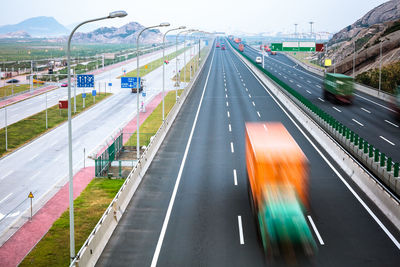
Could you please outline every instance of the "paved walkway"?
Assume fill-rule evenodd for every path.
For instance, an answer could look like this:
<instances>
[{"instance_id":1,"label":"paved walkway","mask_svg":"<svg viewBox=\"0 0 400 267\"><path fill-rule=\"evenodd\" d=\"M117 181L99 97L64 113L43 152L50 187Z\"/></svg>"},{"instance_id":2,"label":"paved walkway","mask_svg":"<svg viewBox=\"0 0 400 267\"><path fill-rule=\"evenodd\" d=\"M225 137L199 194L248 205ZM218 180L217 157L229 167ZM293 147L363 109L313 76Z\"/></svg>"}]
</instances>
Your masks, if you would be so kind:
<instances>
[{"instance_id":1,"label":"paved walkway","mask_svg":"<svg viewBox=\"0 0 400 267\"><path fill-rule=\"evenodd\" d=\"M57 194L50 199L33 217L32 220L25 223L0 249L0 266L5 267L17 266L48 231L53 224L69 206L69 183L67 183L59 190ZM94 176L95 167L88 167L80 170L74 177L74 199L79 196L82 191L83 191Z\"/></svg>"},{"instance_id":2,"label":"paved walkway","mask_svg":"<svg viewBox=\"0 0 400 267\"><path fill-rule=\"evenodd\" d=\"M0 249L0 266L5 267L17 266L42 238L48 231L53 224L69 206L68 201L68 192L69 183L67 183L44 206L33 216L32 221L25 223ZM81 192L85 189L88 184L94 177L94 167L87 167L80 170L74 177L74 199L79 196ZM146 112L141 112L139 118L140 126L146 119L161 102L162 100L162 92L153 98L151 102L146 105ZM124 132L132 133L136 131L136 116L123 128ZM126 135L124 137L124 143L128 140L130 136ZM104 151L106 147L101 150Z\"/></svg>"}]
</instances>

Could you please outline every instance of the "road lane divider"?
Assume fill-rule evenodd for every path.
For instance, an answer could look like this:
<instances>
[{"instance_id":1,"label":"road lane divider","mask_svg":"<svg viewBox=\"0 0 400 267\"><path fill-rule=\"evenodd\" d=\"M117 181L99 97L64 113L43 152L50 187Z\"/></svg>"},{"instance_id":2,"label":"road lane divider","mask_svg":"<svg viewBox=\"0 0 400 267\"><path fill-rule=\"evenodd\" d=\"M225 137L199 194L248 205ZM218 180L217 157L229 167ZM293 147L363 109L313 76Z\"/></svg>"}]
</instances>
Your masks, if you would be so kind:
<instances>
[{"instance_id":1,"label":"road lane divider","mask_svg":"<svg viewBox=\"0 0 400 267\"><path fill-rule=\"evenodd\" d=\"M323 245L325 244L317 228L316 227L314 222L311 216L309 214L307 217L316 235L318 239L320 244Z\"/></svg>"},{"instance_id":2,"label":"road lane divider","mask_svg":"<svg viewBox=\"0 0 400 267\"><path fill-rule=\"evenodd\" d=\"M238 222L239 238L240 244L243 245L245 244L244 239L243 229L242 224L242 220L240 214L238 217Z\"/></svg>"},{"instance_id":3,"label":"road lane divider","mask_svg":"<svg viewBox=\"0 0 400 267\"><path fill-rule=\"evenodd\" d=\"M237 182L237 174L236 169L233 169L234 183L234 184L236 187L238 183Z\"/></svg>"}]
</instances>

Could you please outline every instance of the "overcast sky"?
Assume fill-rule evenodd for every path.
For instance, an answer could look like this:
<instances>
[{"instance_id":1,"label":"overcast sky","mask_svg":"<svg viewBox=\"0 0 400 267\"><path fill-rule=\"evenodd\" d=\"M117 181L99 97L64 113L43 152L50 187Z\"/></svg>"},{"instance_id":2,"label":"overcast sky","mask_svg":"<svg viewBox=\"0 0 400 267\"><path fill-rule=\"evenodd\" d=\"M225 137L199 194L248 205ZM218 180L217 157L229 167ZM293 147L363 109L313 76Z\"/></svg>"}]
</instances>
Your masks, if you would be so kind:
<instances>
[{"instance_id":1,"label":"overcast sky","mask_svg":"<svg viewBox=\"0 0 400 267\"><path fill-rule=\"evenodd\" d=\"M21 0L1 0L3 3L0 18L0 25L17 23L31 17L42 16L52 16L63 25L67 25L88 19L106 15L111 11L118 10L125 10L128 14L127 18L109 20L96 24L103 26L120 26L132 21L136 21L146 26L157 24L164 21L170 22L172 26L186 25L190 27L208 31L243 32L251 33L268 32L294 32L294 23L298 23L298 32L309 32L310 28L309 21L315 22L314 27L315 31L325 31L333 33L354 22L370 10L387 1L381 0L276 0L201 0L197 1L189 0L136 0Z\"/></svg>"}]
</instances>

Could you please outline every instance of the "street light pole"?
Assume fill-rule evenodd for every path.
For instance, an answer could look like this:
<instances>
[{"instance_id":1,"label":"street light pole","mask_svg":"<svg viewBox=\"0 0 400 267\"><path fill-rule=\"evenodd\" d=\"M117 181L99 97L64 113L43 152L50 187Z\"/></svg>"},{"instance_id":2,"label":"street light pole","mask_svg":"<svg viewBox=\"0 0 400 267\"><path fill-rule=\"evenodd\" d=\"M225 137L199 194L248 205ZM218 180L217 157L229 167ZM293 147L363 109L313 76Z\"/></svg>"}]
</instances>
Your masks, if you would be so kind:
<instances>
[{"instance_id":1,"label":"street light pole","mask_svg":"<svg viewBox=\"0 0 400 267\"><path fill-rule=\"evenodd\" d=\"M176 79L176 101L177 103L178 95L178 86L180 78L180 74L178 78L178 56L177 54L176 63L176 71L175 75ZM182 31L178 33L177 32L176 39L176 55L178 51L178 38L179 34L189 31L191 30L185 30L183 31ZM185 48L184 46L184 50L185 52Z\"/></svg>"},{"instance_id":2,"label":"street light pole","mask_svg":"<svg viewBox=\"0 0 400 267\"><path fill-rule=\"evenodd\" d=\"M136 81L137 95L137 158L139 161L140 155L140 151L139 132L140 125L139 120L139 106L140 102L139 100L140 96L139 89L140 91L139 72L139 43L140 35L146 30L153 28L169 26L171 24L167 23L161 23L161 24L153 26L147 27L141 30L141 31L137 37L137 45L136 49L137 63L137 83Z\"/></svg>"},{"instance_id":3,"label":"street light pole","mask_svg":"<svg viewBox=\"0 0 400 267\"><path fill-rule=\"evenodd\" d=\"M354 50L353 57L353 80L355 77L355 55L356 57L355 53L356 55L355 41L353 41Z\"/></svg>"},{"instance_id":4,"label":"street light pole","mask_svg":"<svg viewBox=\"0 0 400 267\"><path fill-rule=\"evenodd\" d=\"M124 17L128 14L124 11L114 11L116 12L111 12L108 16L95 19L88 20L81 23L76 26L72 31L68 39L67 52L67 62L68 68L67 66L68 76L68 152L69 156L68 160L69 164L69 204L70 208L69 212L70 216L70 258L72 262L75 257L75 251L74 228L74 221L73 198L73 179L72 156L72 133L71 110L71 82L70 51L70 45L73 35L78 28L84 24L96 21L112 18L120 17Z\"/></svg>"},{"instance_id":5,"label":"street light pole","mask_svg":"<svg viewBox=\"0 0 400 267\"><path fill-rule=\"evenodd\" d=\"M380 40L380 56L379 71L379 90L378 92L382 91L381 90L381 76L382 60L382 40Z\"/></svg>"},{"instance_id":6,"label":"street light pole","mask_svg":"<svg viewBox=\"0 0 400 267\"><path fill-rule=\"evenodd\" d=\"M165 38L168 33L172 31L183 29L187 28L185 27L187 26L181 26L177 28L176 28L166 31L163 37L163 83L162 100L162 120L164 123L165 117L165 106L164 101L165 79ZM177 58L177 51L175 57Z\"/></svg>"}]
</instances>

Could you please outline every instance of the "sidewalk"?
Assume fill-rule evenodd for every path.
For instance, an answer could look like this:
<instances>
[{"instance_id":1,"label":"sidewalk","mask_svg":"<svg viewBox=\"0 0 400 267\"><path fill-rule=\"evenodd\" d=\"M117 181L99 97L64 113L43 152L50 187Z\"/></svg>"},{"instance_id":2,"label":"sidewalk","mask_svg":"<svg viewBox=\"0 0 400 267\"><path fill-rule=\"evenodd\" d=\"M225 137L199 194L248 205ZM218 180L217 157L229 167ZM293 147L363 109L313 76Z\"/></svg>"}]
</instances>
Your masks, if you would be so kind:
<instances>
[{"instance_id":1,"label":"sidewalk","mask_svg":"<svg viewBox=\"0 0 400 267\"><path fill-rule=\"evenodd\" d=\"M69 183L66 183L33 217L31 221L24 224L0 249L0 266L5 267L17 266L42 238L48 231L52 225L69 206L69 196L68 192ZM83 168L74 176L74 199L80 195L80 194L94 177L94 166ZM146 119L161 102L162 100L162 93L160 93L154 97L151 102L146 105L146 112L141 112L139 120L140 126ZM136 117L123 127L123 131L133 133L136 129ZM130 138L124 136L124 143Z\"/></svg>"}]
</instances>

